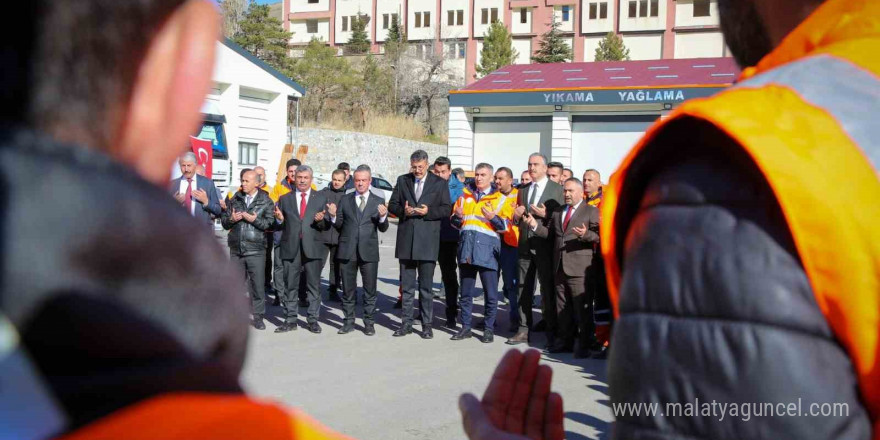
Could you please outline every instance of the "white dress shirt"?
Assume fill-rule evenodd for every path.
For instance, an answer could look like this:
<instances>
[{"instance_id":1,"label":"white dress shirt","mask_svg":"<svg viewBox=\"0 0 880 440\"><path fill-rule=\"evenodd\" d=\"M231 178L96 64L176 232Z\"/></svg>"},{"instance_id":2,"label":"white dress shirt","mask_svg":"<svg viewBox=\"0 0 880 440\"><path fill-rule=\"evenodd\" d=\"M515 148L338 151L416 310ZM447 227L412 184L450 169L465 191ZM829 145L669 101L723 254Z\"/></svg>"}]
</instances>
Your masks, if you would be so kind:
<instances>
[{"instance_id":1,"label":"white dress shirt","mask_svg":"<svg viewBox=\"0 0 880 440\"><path fill-rule=\"evenodd\" d=\"M179 194L186 194L187 188L189 184L185 176L181 176L180 181ZM190 210L190 214L194 216L195 214L196 206L200 203L193 196ZM193 193L198 189L197 184L198 178L197 180L198 175L193 175L191 183L191 189Z\"/></svg>"},{"instance_id":2,"label":"white dress shirt","mask_svg":"<svg viewBox=\"0 0 880 440\"><path fill-rule=\"evenodd\" d=\"M572 209L576 211L583 202L583 200L577 204L573 207L566 205L565 209L562 212L561 220L563 224L562 225L564 228L564 223L566 215L567 215L569 210L573 210ZM533 226L531 229L532 232L536 231L537 227L537 223L534 228ZM573 217L574 213L572 213Z\"/></svg>"},{"instance_id":3,"label":"white dress shirt","mask_svg":"<svg viewBox=\"0 0 880 440\"><path fill-rule=\"evenodd\" d=\"M360 199L363 195L365 208L371 194L372 188L373 187L369 187L365 193L361 194L356 189L354 193L355 197L355 207L358 207L360 203ZM387 217L387 213L386 215L380 217L380 223L384 223ZM331 217L331 223L335 223L336 219L336 215Z\"/></svg>"},{"instance_id":4,"label":"white dress shirt","mask_svg":"<svg viewBox=\"0 0 880 440\"><path fill-rule=\"evenodd\" d=\"M529 191L526 195L525 203L528 204L531 199L532 201L532 193L536 192L534 199L534 204L539 207L541 198L549 180L549 179L546 175L543 179L536 181L532 183Z\"/></svg>"}]
</instances>

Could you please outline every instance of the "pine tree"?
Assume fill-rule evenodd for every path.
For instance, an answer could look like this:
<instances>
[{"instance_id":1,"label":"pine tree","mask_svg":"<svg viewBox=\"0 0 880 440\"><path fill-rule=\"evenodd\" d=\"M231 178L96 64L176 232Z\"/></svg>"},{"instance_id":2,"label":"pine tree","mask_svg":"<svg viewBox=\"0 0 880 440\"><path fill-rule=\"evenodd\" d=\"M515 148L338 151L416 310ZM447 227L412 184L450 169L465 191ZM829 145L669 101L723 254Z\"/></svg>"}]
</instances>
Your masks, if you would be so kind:
<instances>
[{"instance_id":1,"label":"pine tree","mask_svg":"<svg viewBox=\"0 0 880 440\"><path fill-rule=\"evenodd\" d=\"M369 51L371 43L366 30L369 18L366 14L359 14L351 21L352 34L345 47L346 54L364 54Z\"/></svg>"},{"instance_id":2,"label":"pine tree","mask_svg":"<svg viewBox=\"0 0 880 440\"><path fill-rule=\"evenodd\" d=\"M233 38L236 34L240 32L240 23L244 18L246 14L248 4L247 0L219 0L219 7L221 12L223 24L223 33L226 38Z\"/></svg>"},{"instance_id":3,"label":"pine tree","mask_svg":"<svg viewBox=\"0 0 880 440\"><path fill-rule=\"evenodd\" d=\"M244 19L239 24L241 29L231 38L234 42L268 64L286 75L291 77L294 64L293 60L289 55L288 43L293 34L284 30L280 21L276 18L270 16L270 9L268 5L258 5L252 0Z\"/></svg>"},{"instance_id":4,"label":"pine tree","mask_svg":"<svg viewBox=\"0 0 880 440\"><path fill-rule=\"evenodd\" d=\"M630 61L630 52L628 48L626 48L621 37L613 32L609 32L602 41L600 41L595 53L595 61Z\"/></svg>"},{"instance_id":5,"label":"pine tree","mask_svg":"<svg viewBox=\"0 0 880 440\"><path fill-rule=\"evenodd\" d=\"M572 48L564 41L560 27L560 23L554 19L549 30L543 34L539 43L540 48L536 54L531 58L533 62L540 63L556 63L569 61L573 59Z\"/></svg>"},{"instance_id":6,"label":"pine tree","mask_svg":"<svg viewBox=\"0 0 880 440\"><path fill-rule=\"evenodd\" d=\"M512 46L512 38L505 25L498 21L494 21L486 32L484 39L483 48L481 52L481 61L476 67L477 77L484 76L502 67L512 64L518 55L516 50Z\"/></svg>"}]
</instances>

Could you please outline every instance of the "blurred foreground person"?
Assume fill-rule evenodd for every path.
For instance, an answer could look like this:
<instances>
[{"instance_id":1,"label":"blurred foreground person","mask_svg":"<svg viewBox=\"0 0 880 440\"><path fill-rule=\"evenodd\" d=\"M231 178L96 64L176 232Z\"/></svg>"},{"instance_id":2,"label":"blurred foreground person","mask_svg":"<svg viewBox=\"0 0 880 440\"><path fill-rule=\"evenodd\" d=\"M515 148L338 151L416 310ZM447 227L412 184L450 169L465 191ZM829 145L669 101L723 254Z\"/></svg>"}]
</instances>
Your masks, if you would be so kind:
<instances>
[{"instance_id":1,"label":"blurred foreground person","mask_svg":"<svg viewBox=\"0 0 880 440\"><path fill-rule=\"evenodd\" d=\"M721 24L730 51L745 69L737 85L710 98L688 101L651 129L624 161L604 190L600 233L610 293L617 315L608 367L611 402L635 405L676 402L776 403L776 413L747 420L694 411L694 417L663 417L618 413L612 438L694 438L880 439L880 204L880 129L876 121L880 110L880 2L873 0L719 0ZM814 408L829 405L847 409L825 417L811 413ZM778 413L780 402L802 408L801 417Z\"/></svg>"}]
</instances>

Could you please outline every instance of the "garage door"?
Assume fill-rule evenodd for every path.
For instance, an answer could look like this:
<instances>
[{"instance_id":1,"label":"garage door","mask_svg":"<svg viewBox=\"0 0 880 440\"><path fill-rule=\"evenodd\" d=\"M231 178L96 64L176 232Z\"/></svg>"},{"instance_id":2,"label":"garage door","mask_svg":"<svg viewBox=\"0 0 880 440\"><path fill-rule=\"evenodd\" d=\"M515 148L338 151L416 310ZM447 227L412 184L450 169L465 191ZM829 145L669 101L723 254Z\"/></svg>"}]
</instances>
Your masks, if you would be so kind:
<instances>
[{"instance_id":1,"label":"garage door","mask_svg":"<svg viewBox=\"0 0 880 440\"><path fill-rule=\"evenodd\" d=\"M552 117L481 117L475 119L474 148L474 165L481 162L492 164L497 169L503 166L510 168L514 174L514 178L519 178L519 174L527 169L528 157L531 153L540 152L550 157L552 138Z\"/></svg>"},{"instance_id":2,"label":"garage door","mask_svg":"<svg viewBox=\"0 0 880 440\"><path fill-rule=\"evenodd\" d=\"M608 182L608 178L612 172L616 171L621 162L651 124L658 119L659 115L611 116L597 116L575 115L573 119L572 162L572 168L575 172L576 177L580 178L585 170L591 168L596 169L600 172L603 182Z\"/></svg>"}]
</instances>

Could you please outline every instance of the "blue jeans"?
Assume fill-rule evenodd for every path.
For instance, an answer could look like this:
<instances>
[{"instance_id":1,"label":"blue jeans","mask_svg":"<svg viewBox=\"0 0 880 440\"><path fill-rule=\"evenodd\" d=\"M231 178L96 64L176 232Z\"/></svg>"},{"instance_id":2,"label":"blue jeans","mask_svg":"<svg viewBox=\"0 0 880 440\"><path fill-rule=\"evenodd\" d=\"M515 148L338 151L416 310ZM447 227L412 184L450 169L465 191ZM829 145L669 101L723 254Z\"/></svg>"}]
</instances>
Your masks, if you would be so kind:
<instances>
[{"instance_id":1,"label":"blue jeans","mask_svg":"<svg viewBox=\"0 0 880 440\"><path fill-rule=\"evenodd\" d=\"M493 330L497 312L498 294L498 274L496 270L484 268L479 266L464 264L460 264L459 269L461 281L461 287L459 303L463 328L468 329L472 328L472 319L473 297L479 294L475 288L477 274L479 275L483 286L483 292L485 296L485 311L484 313L486 330Z\"/></svg>"},{"instance_id":2,"label":"blue jeans","mask_svg":"<svg viewBox=\"0 0 880 440\"><path fill-rule=\"evenodd\" d=\"M503 293L509 302L509 319L511 324L519 324L519 318L518 291L517 289L519 269L518 262L518 249L514 247L502 243L500 258L500 273L503 279L504 286Z\"/></svg>"}]
</instances>

